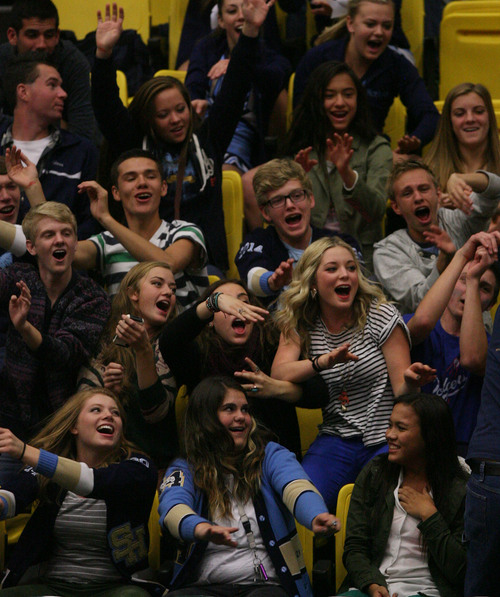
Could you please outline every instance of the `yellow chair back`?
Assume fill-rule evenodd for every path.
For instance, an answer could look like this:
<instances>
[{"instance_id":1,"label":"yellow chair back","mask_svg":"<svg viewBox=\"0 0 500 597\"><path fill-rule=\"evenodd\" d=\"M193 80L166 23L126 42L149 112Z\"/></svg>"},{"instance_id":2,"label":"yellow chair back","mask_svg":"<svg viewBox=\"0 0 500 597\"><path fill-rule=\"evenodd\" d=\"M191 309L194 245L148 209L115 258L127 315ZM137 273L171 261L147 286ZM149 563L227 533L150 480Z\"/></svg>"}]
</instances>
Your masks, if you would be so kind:
<instances>
[{"instance_id":1,"label":"yellow chair back","mask_svg":"<svg viewBox=\"0 0 500 597\"><path fill-rule=\"evenodd\" d=\"M156 71L154 75L154 77L163 76L170 76L176 78L184 84L187 73L186 71L177 70L173 69L161 69L157 71Z\"/></svg>"},{"instance_id":2,"label":"yellow chair back","mask_svg":"<svg viewBox=\"0 0 500 597\"><path fill-rule=\"evenodd\" d=\"M169 27L169 69L175 69L179 45L188 4L188 0L169 0L169 15L168 19Z\"/></svg>"},{"instance_id":3,"label":"yellow chair back","mask_svg":"<svg viewBox=\"0 0 500 597\"><path fill-rule=\"evenodd\" d=\"M243 239L243 221L244 217L243 204L243 191L241 177L237 172L229 170L224 170L222 184L223 206L229 266L227 273L228 277L233 278L239 278L238 271L234 262L234 259L239 249Z\"/></svg>"},{"instance_id":4,"label":"yellow chair back","mask_svg":"<svg viewBox=\"0 0 500 597\"><path fill-rule=\"evenodd\" d=\"M53 0L56 6L59 14L60 28L65 29L72 30L78 39L83 39L87 33L95 30L97 25L97 10L104 12L105 4L102 0L86 0L82 2L75 2L72 0ZM124 28L136 30L141 37L143 41L147 44L150 34L150 15L149 0L120 0L119 5L124 8ZM175 3L185 4L179 1Z\"/></svg>"},{"instance_id":5,"label":"yellow chair back","mask_svg":"<svg viewBox=\"0 0 500 597\"><path fill-rule=\"evenodd\" d=\"M402 26L410 44L410 48L415 59L416 66L420 74L423 75L423 57L424 35L424 20L425 16L424 7L424 0L406 0L402 3L401 12Z\"/></svg>"},{"instance_id":6,"label":"yellow chair back","mask_svg":"<svg viewBox=\"0 0 500 597\"><path fill-rule=\"evenodd\" d=\"M346 525L348 512L350 504L351 496L353 490L354 484L352 483L342 487L339 493L337 501L337 508L336 515L339 519L341 523L341 529L335 536L335 559L336 581L336 589L337 592L347 573L342 560L346 535Z\"/></svg>"}]
</instances>

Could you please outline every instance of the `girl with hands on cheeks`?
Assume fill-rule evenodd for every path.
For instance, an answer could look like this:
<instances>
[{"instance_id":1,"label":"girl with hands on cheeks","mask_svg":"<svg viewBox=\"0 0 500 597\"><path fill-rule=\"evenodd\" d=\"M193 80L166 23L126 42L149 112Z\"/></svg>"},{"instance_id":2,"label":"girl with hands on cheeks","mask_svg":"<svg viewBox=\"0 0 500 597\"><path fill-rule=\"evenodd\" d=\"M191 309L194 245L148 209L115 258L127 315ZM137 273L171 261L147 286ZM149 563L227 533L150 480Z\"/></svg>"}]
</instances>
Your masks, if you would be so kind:
<instances>
[{"instance_id":1,"label":"girl with hands on cheeks","mask_svg":"<svg viewBox=\"0 0 500 597\"><path fill-rule=\"evenodd\" d=\"M348 573L339 595L356 597L360 596L381 597L401 596L458 597L463 595L466 556L462 538L467 475L462 468L456 452L454 427L450 409L442 397L421 393L396 397L386 434L389 452L374 459L362 470L355 483L348 513L343 559Z\"/></svg>"},{"instance_id":2,"label":"girl with hands on cheeks","mask_svg":"<svg viewBox=\"0 0 500 597\"><path fill-rule=\"evenodd\" d=\"M164 468L177 451L178 443L174 407L177 385L172 373L160 355L158 341L162 329L175 312L176 299L175 294L176 286L174 276L169 266L161 262L146 262L135 265L125 276L113 301L111 316L101 338L99 351L89 364L80 370L78 388L104 387L114 391L122 401L129 417L128 436L153 458L159 468Z\"/></svg>"},{"instance_id":3,"label":"girl with hands on cheeks","mask_svg":"<svg viewBox=\"0 0 500 597\"><path fill-rule=\"evenodd\" d=\"M337 237L326 237L311 244L305 251L294 271L292 282L280 299L281 309L277 311L275 321L282 333L272 368L272 377L296 383L320 376L328 387L329 399L323 406L323 421L318 435L303 460L303 466L331 509L335 508L338 492L343 485L354 481L362 466L376 455L386 451L384 436L386 422L392 408L394 397L412 391L434 378L435 370L421 363L411 363L408 331L397 309L387 301L379 287L365 278L352 248Z\"/></svg>"},{"instance_id":4,"label":"girl with hands on cheeks","mask_svg":"<svg viewBox=\"0 0 500 597\"><path fill-rule=\"evenodd\" d=\"M284 153L295 157L308 173L312 183L315 205L312 210L312 224L351 234L360 243L365 261L370 269L374 242L382 238L381 222L386 210L386 197L385 184L392 166L392 154L388 141L377 134L370 120L366 93L358 78L346 64L330 61L318 66L310 77L300 103L294 111L291 127L285 144Z\"/></svg>"},{"instance_id":5,"label":"girl with hands on cheeks","mask_svg":"<svg viewBox=\"0 0 500 597\"><path fill-rule=\"evenodd\" d=\"M294 518L318 535L329 536L340 530L340 521L329 513L322 498L292 454L277 443L267 441L264 432L252 415L247 397L242 387L232 377L216 376L206 378L191 393L185 416L185 457L174 461L166 473L160 491L160 524L182 543L170 588L169 596L204 595L219 597L236 594L242 597L285 597L290 594L305 597L312 594L309 578L303 566L300 542L297 536Z\"/></svg>"},{"instance_id":6,"label":"girl with hands on cheeks","mask_svg":"<svg viewBox=\"0 0 500 597\"><path fill-rule=\"evenodd\" d=\"M20 440L8 429L0 428L0 452L21 461L25 466L0 489L0 519L6 519L25 511L37 499L38 504L12 553L2 584L2 593L14 597L24 595L53 596L80 595L84 597L103 595L110 597L147 597L146 585L133 585L132 574L147 567L148 539L147 528L157 480L157 473L153 464L145 454L137 450L123 435L124 411L116 396L106 388L79 392L68 399L28 444ZM41 574L28 585L16 586L31 565ZM117 557L116 529L120 529L120 545L135 545L126 557Z\"/></svg>"}]
</instances>

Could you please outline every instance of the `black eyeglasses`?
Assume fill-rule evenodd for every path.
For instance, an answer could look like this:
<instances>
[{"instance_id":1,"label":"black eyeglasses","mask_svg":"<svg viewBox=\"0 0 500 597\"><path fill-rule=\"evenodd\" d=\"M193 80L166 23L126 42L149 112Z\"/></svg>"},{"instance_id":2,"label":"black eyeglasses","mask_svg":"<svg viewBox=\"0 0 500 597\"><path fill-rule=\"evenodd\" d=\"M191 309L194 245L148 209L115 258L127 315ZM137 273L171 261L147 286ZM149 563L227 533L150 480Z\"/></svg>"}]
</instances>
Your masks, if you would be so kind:
<instances>
[{"instance_id":1,"label":"black eyeglasses","mask_svg":"<svg viewBox=\"0 0 500 597\"><path fill-rule=\"evenodd\" d=\"M279 195L271 199L264 204L265 206L270 205L271 208L275 209L283 207L286 203L286 199L290 199L294 205L301 202L306 198L308 194L304 189L296 189L285 195Z\"/></svg>"}]
</instances>

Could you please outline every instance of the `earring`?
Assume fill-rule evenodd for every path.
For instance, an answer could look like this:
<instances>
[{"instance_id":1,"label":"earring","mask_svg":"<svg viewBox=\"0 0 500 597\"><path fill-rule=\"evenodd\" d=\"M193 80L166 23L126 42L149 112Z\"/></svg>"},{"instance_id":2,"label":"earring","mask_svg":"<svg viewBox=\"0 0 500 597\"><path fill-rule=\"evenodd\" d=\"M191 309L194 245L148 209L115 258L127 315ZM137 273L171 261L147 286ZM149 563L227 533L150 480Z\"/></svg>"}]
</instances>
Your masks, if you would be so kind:
<instances>
[{"instance_id":1,"label":"earring","mask_svg":"<svg viewBox=\"0 0 500 597\"><path fill-rule=\"evenodd\" d=\"M317 294L317 289L313 287L310 291L311 297L314 300L316 298Z\"/></svg>"}]
</instances>

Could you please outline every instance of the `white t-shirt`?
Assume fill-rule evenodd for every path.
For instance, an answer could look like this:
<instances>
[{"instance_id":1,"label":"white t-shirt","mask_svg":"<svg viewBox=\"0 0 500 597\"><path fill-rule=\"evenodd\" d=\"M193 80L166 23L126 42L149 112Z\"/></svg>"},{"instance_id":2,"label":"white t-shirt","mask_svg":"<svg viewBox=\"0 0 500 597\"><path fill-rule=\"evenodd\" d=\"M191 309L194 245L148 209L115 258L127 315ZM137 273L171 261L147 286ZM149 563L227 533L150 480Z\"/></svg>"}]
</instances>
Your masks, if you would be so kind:
<instances>
[{"instance_id":1,"label":"white t-shirt","mask_svg":"<svg viewBox=\"0 0 500 597\"><path fill-rule=\"evenodd\" d=\"M23 141L15 139L13 141L17 148L21 150L29 159L29 160L35 164L37 164L43 152L48 145L51 139L50 135L39 140L29 141Z\"/></svg>"}]
</instances>

